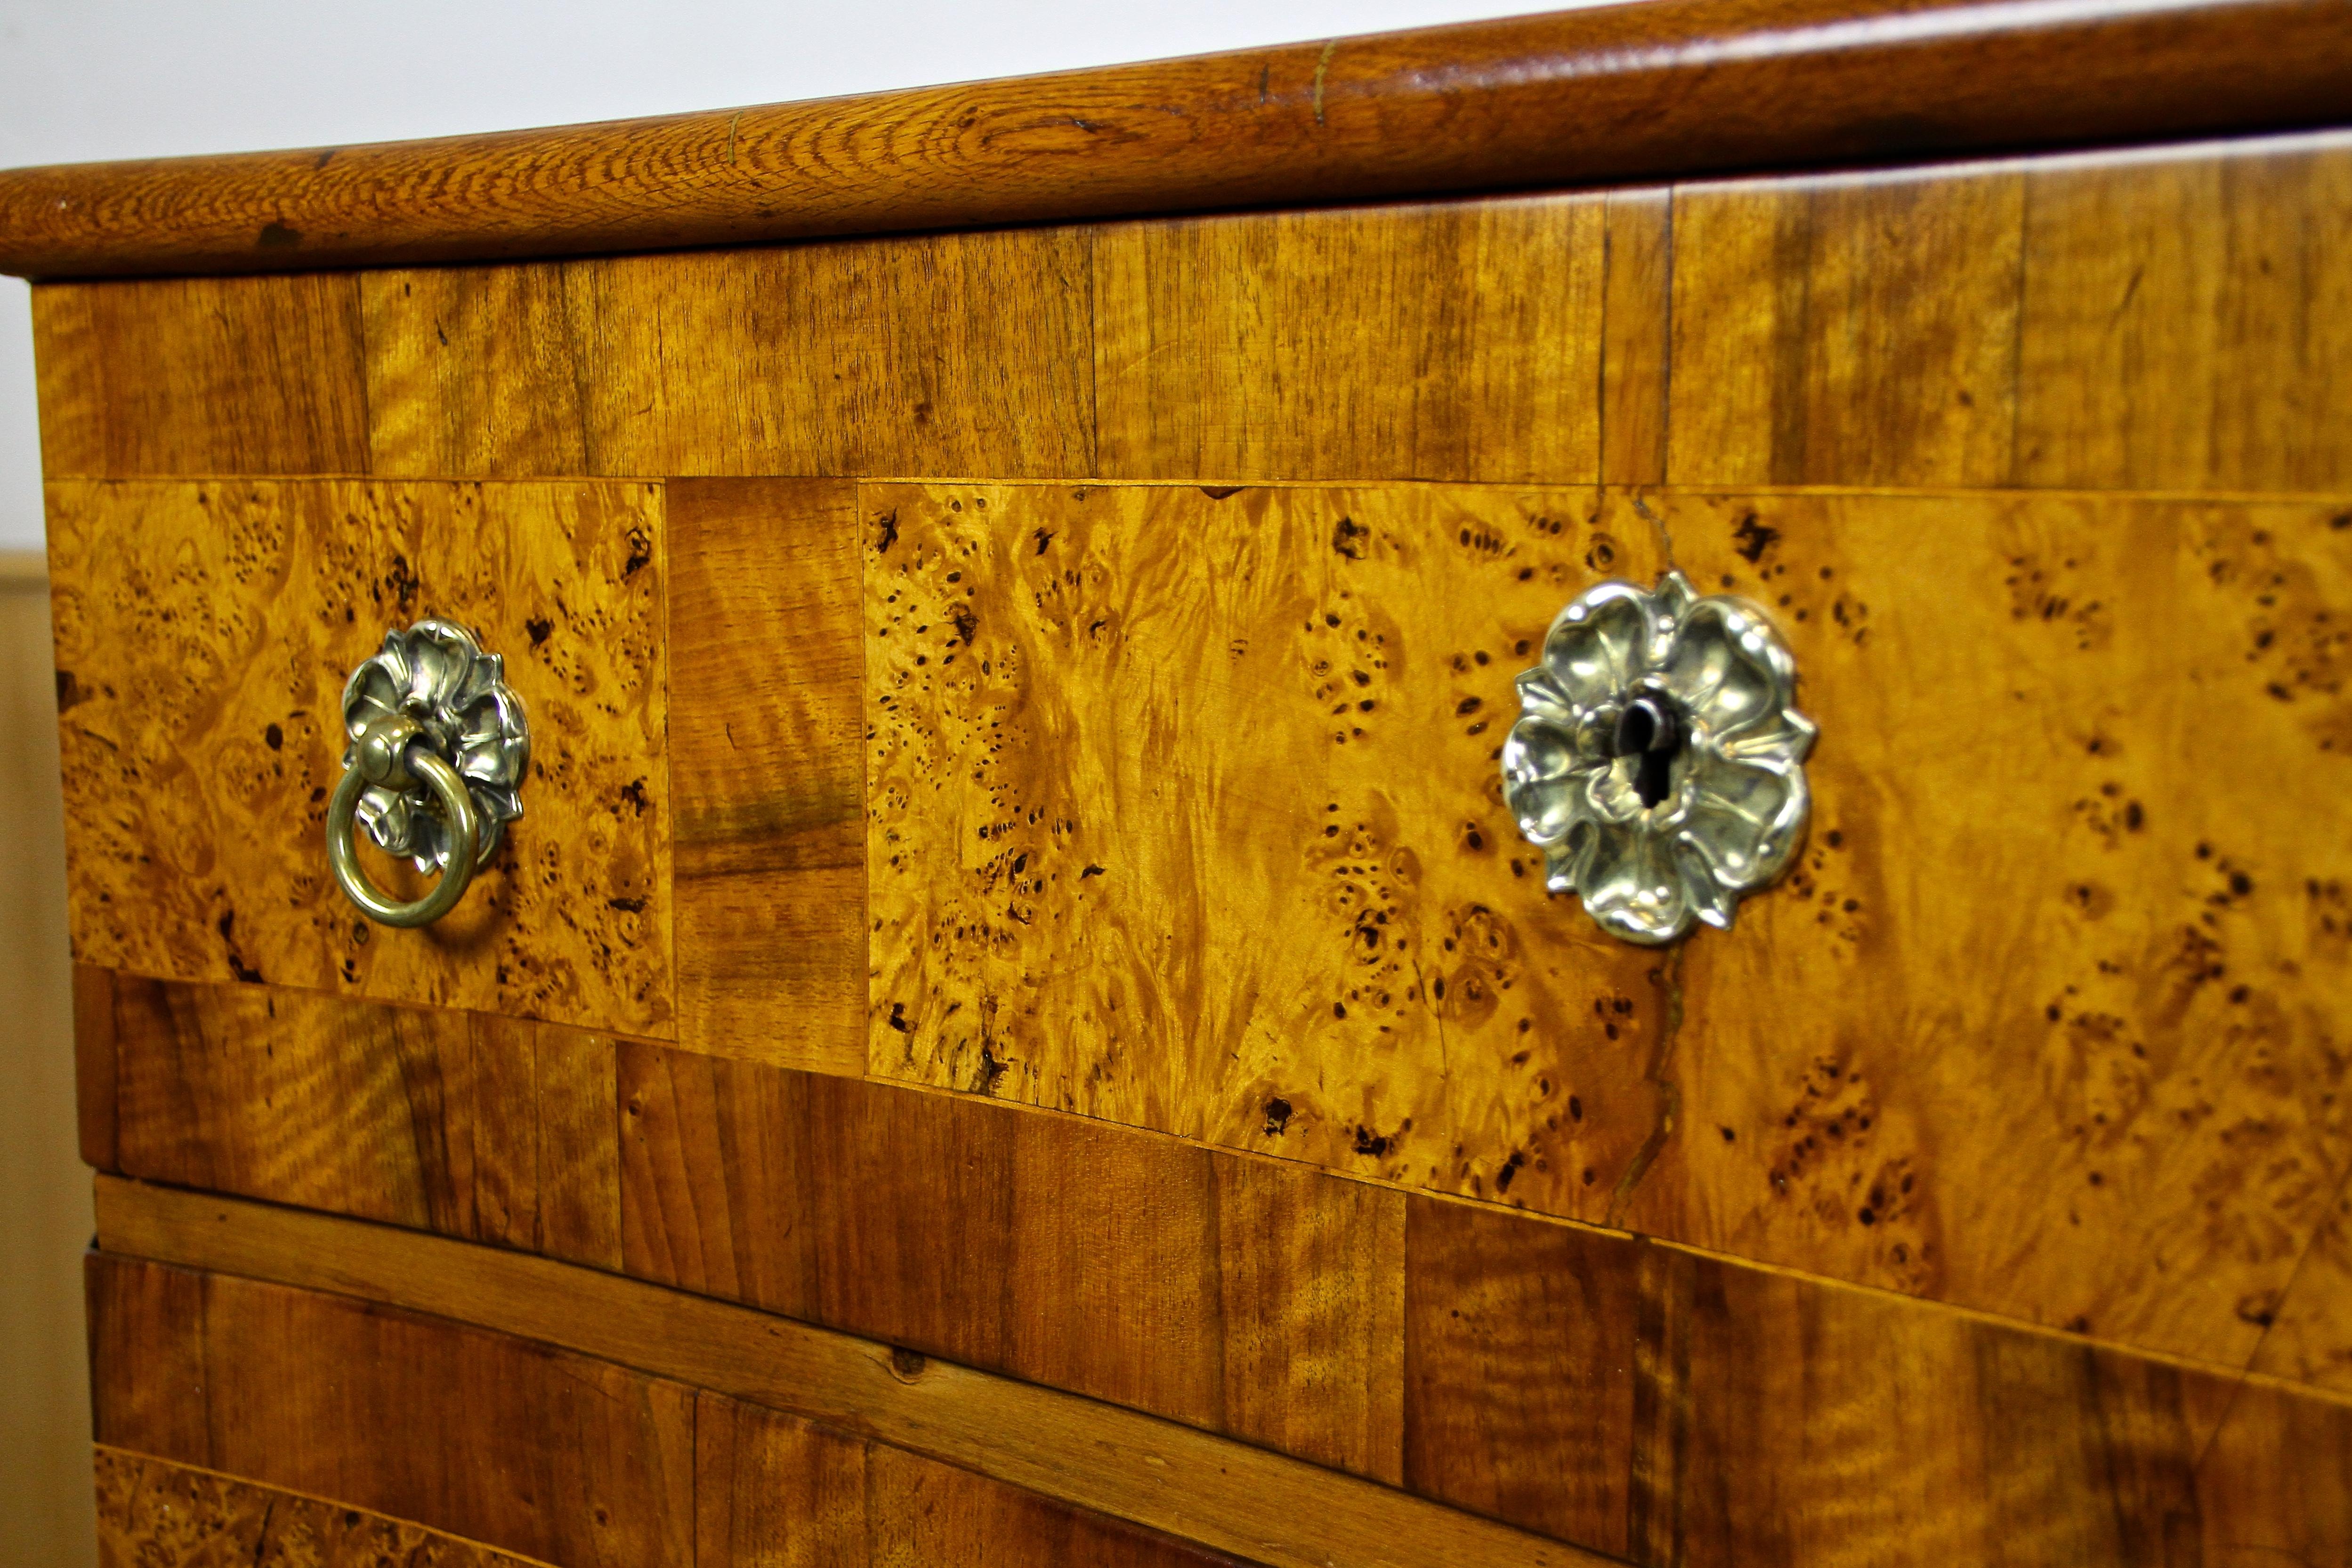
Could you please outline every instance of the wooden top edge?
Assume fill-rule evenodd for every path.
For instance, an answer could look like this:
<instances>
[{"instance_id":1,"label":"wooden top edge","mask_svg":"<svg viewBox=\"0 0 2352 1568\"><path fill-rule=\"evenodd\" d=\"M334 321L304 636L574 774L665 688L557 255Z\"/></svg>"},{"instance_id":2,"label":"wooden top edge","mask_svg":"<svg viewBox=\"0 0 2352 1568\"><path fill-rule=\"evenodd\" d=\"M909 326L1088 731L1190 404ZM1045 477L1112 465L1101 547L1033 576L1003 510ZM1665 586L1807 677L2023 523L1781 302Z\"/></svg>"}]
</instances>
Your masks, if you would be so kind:
<instances>
[{"instance_id":1,"label":"wooden top edge","mask_svg":"<svg viewBox=\"0 0 2352 1568\"><path fill-rule=\"evenodd\" d=\"M28 169L0 173L0 271L37 278L272 271L623 252L893 232L1456 194L2331 125L2352 120L2352 0L1649 0L1636 4L1011 79L607 123L343 148Z\"/></svg>"}]
</instances>

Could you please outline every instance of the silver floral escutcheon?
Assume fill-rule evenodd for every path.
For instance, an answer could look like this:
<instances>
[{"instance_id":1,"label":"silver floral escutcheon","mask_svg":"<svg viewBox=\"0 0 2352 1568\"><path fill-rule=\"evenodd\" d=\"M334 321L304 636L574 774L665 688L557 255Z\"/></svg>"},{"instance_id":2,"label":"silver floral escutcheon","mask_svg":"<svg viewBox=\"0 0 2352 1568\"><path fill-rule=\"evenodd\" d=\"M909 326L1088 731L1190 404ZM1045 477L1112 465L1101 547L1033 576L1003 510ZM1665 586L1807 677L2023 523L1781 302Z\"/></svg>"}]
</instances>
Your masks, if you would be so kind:
<instances>
[{"instance_id":1,"label":"silver floral escutcheon","mask_svg":"<svg viewBox=\"0 0 2352 1568\"><path fill-rule=\"evenodd\" d=\"M1517 677L1522 711L1501 752L1506 799L1525 837L1546 850L1549 888L1576 894L1604 930L1629 942L1654 945L1675 940L1696 921L1727 930L1738 899L1769 884L1784 868L1802 837L1810 808L1803 764L1817 727L1794 707L1795 662L1761 609L1736 597L1697 595L1680 572L1667 571L1652 592L1624 581L1604 582L1577 597L1551 624L1538 667Z\"/></svg>"},{"instance_id":2,"label":"silver floral escutcheon","mask_svg":"<svg viewBox=\"0 0 2352 1568\"><path fill-rule=\"evenodd\" d=\"M354 670L343 690L342 718L350 742L326 820L329 857L338 885L364 913L387 926L421 927L446 913L461 899L476 868L498 847L505 823L522 815L519 789L529 765L529 731L522 701L504 682L502 657L484 652L472 632L449 621L429 618L387 633L382 650ZM441 878L426 897L412 902L394 901L375 888L358 861L353 834L362 829L379 847Z\"/></svg>"}]
</instances>

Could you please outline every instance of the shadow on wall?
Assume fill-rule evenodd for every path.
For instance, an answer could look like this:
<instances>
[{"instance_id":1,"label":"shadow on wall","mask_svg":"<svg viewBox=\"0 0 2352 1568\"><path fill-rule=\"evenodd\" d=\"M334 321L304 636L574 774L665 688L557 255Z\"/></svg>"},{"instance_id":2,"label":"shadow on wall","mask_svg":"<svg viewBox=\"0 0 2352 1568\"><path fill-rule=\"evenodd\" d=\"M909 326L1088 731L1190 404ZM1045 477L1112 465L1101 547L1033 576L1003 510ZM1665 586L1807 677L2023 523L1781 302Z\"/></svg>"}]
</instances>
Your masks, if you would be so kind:
<instances>
[{"instance_id":1,"label":"shadow on wall","mask_svg":"<svg viewBox=\"0 0 2352 1568\"><path fill-rule=\"evenodd\" d=\"M93 1563L95 1558L89 1415L79 1257L94 1231L90 1181L78 1152L63 838L50 619L44 562L37 552L0 550L0 1568Z\"/></svg>"}]
</instances>

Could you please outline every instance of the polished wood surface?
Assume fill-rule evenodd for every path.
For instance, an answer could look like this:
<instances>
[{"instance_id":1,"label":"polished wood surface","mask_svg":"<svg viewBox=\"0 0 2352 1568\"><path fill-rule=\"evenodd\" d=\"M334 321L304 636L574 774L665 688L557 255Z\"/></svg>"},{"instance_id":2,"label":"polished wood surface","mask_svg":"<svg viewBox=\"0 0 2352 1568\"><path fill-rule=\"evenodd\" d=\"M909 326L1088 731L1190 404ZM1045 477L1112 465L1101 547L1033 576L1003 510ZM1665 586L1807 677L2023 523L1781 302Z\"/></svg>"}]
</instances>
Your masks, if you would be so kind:
<instances>
[{"instance_id":1,"label":"polished wood surface","mask_svg":"<svg viewBox=\"0 0 2352 1568\"><path fill-rule=\"evenodd\" d=\"M184 483L50 485L47 495L75 952L78 960L165 978L276 979L341 994L446 1002L646 1033L673 1027L660 491L649 485L576 482L516 486ZM531 717L533 747L526 810L457 912L426 931L396 931L364 922L331 886L321 845L328 792L340 773L342 683L385 634L429 614L457 618L499 654ZM387 887L414 872L367 851Z\"/></svg>"},{"instance_id":2,"label":"polished wood surface","mask_svg":"<svg viewBox=\"0 0 2352 1568\"><path fill-rule=\"evenodd\" d=\"M34 315L34 345L39 397L43 471L50 479L70 476L365 473L371 463L359 282L352 274L311 275L237 279L189 279L41 290Z\"/></svg>"},{"instance_id":3,"label":"polished wood surface","mask_svg":"<svg viewBox=\"0 0 2352 1568\"><path fill-rule=\"evenodd\" d=\"M2188 148L1789 181L1725 182L1676 189L1671 480L1696 484L1824 484L2296 491L2352 486L2352 459L2333 411L2342 405L2352 274L2344 265L2352 168L2339 136L2247 144L2216 154Z\"/></svg>"},{"instance_id":4,"label":"polished wood surface","mask_svg":"<svg viewBox=\"0 0 2352 1568\"><path fill-rule=\"evenodd\" d=\"M696 475L898 472L1065 474L1089 468L1094 388L1088 345L1087 230L1050 228L805 246L680 257L621 257L532 267L399 270L362 277L371 458L378 473Z\"/></svg>"},{"instance_id":5,"label":"polished wood surface","mask_svg":"<svg viewBox=\"0 0 2352 1568\"><path fill-rule=\"evenodd\" d=\"M1107 1118L1611 1225L2227 1364L2244 1365L2320 1222L2344 1159L2343 953L2307 893L2352 871L2306 825L2327 819L2352 757L2335 702L2352 573L2342 504L1815 494L868 485L868 638L872 1072ZM1738 928L1664 954L1610 942L1541 880L1500 801L1492 760L1548 617L1585 584L1618 575L1645 581L1670 560L1705 586L1776 604L1826 742L1812 767L1816 829L1789 884L1742 908ZM2237 768L2183 767L2206 726L2226 713ZM2133 702L2152 689L2198 693L2195 703Z\"/></svg>"},{"instance_id":6,"label":"polished wood surface","mask_svg":"<svg viewBox=\"0 0 2352 1568\"><path fill-rule=\"evenodd\" d=\"M388 1007L273 986L169 984L85 968L76 974L85 1018L111 1039L110 1154L100 1167L176 1184L268 1197L614 1268L622 1261L620 1154L612 1040L583 1032L489 1015Z\"/></svg>"},{"instance_id":7,"label":"polished wood surface","mask_svg":"<svg viewBox=\"0 0 2352 1568\"><path fill-rule=\"evenodd\" d=\"M1604 261L1603 203L1597 197L1549 197L1106 225L1093 232L1097 464L1087 472L1148 478L1249 476L1589 481L1595 477Z\"/></svg>"},{"instance_id":8,"label":"polished wood surface","mask_svg":"<svg viewBox=\"0 0 2352 1568\"><path fill-rule=\"evenodd\" d=\"M2237 1563L2237 1552L2277 1542L2328 1561L2352 1548L2337 1500L2352 1447L2352 1406L2264 1381L2164 1362L1598 1232L1549 1227L1561 1246L1530 1246L1512 1215L1416 1199L1409 1252L1431 1275L1408 1292L1408 1487L1649 1563L2005 1560L2042 1563ZM488 1355L585 1365L617 1390L691 1385L815 1422L1265 1563L1585 1562L1584 1552L1208 1434L780 1319L510 1252L101 1178L93 1314L115 1334L100 1390L101 1439L199 1463L229 1416L218 1401L261 1352L246 1335L248 1318L334 1346L355 1333L399 1338L426 1412L439 1381ZM476 1440L541 1470L582 1463L575 1429L523 1419L547 1393L524 1378L502 1400L518 1419ZM388 1468L375 1506L442 1527L481 1516L441 1468ZM290 1485L358 1458L280 1456L238 1436L239 1472ZM408 1404L364 1404L341 1450L398 1438ZM762 1491L759 1508L821 1525L824 1493ZM635 1494L622 1531L669 1517L659 1496ZM527 1539L536 1518L509 1514L493 1544Z\"/></svg>"},{"instance_id":9,"label":"polished wood surface","mask_svg":"<svg viewBox=\"0 0 2352 1568\"><path fill-rule=\"evenodd\" d=\"M438 1568L531 1568L531 1560L392 1518L194 1467L102 1446L95 1453L98 1568L372 1568L374 1564L428 1563Z\"/></svg>"},{"instance_id":10,"label":"polished wood surface","mask_svg":"<svg viewBox=\"0 0 2352 1568\"><path fill-rule=\"evenodd\" d=\"M842 481L675 480L666 488L673 545L669 626L673 711L669 763L678 810L677 857L679 1039L697 1050L857 1075L865 1065L863 670L856 486Z\"/></svg>"},{"instance_id":11,"label":"polished wood surface","mask_svg":"<svg viewBox=\"0 0 2352 1568\"><path fill-rule=\"evenodd\" d=\"M2035 1542L2036 1561L2133 1563L2189 1475L2230 1410L2253 1451L2293 1425L2311 1447L2268 1460L2325 1493L2347 1458L2333 1401L2263 1372L2149 1356L1939 1305L1507 1209L1409 1193L1284 1162L1013 1106L625 1043L616 1061L626 1274L1223 1433L1599 1551L1666 1561L1669 1525L1730 1562L1835 1560L1822 1532L1850 1528L1884 1556L1915 1538L1964 1557L2002 1539ZM346 1222L110 1181L110 1247L311 1285L493 1324L709 1386L746 1389L577 1333L580 1292L606 1307L667 1297L606 1297L597 1276L502 1274L530 1299L487 1318L478 1286L448 1287L450 1254ZM292 1146L362 1138L354 1110L330 1097L262 1099L255 1089L245 1117ZM174 1332L193 1307L125 1291L107 1345ZM260 1031L230 1054L317 1064L339 1054L338 1032ZM458 1143L465 1129L448 1100L416 1096L405 1136L418 1145ZM255 1197L341 1207L289 1175L246 1188ZM2247 1528L2292 1537L2293 1508L2232 1504ZM132 1419L159 1419L153 1399L125 1388ZM261 1251L220 1251L254 1228L273 1237ZM2146 1472L2175 1489L2151 1500L2135 1489ZM410 1225L467 1235L429 1214Z\"/></svg>"},{"instance_id":12,"label":"polished wood surface","mask_svg":"<svg viewBox=\"0 0 2352 1568\"><path fill-rule=\"evenodd\" d=\"M81 1145L105 1176L90 1335L108 1440L554 1560L1469 1562L2242 1563L2352 1557L2352 1274L2345 1104L2344 660L2352 654L2352 446L2338 417L2352 307L2352 142L2272 72L2278 136L2023 156L1966 135L1978 162L1726 176L1695 149L1619 189L1153 216L691 252L329 271L315 221L256 276L44 283L37 291L75 873ZM1668 567L1765 605L1797 653L1819 745L1812 834L1786 882L1669 952L1615 945L1553 898L1500 803L1494 760L1544 625L1582 586ZM1983 110L2041 49L2097 83L2170 81L2171 137L2252 93L2181 94L2163 51L2327 8L2259 1L2108 17L1954 8L1834 18L1714 5L1708 73L1667 48L1577 80L1417 78L1381 131L1403 162L1505 155L1469 134L1497 104L1577 100L1593 134L1545 141L1560 159L1662 136L1743 80L1754 112L1821 127L1859 101L1806 73L1867 61L1927 119L1872 132L1882 153L1952 131L1914 67ZM479 622L555 736L509 853L449 932L366 932L315 869L335 689L381 628L430 609ZM1405 57L1314 45L1328 121L1285 180L1359 156L1364 84ZM532 191L448 186L436 220L501 245L566 208L560 176ZM1690 10L1654 5L1467 29L1463 38L1631 37ZM784 120L729 121L740 179L769 182ZM350 193L407 153L360 152L281 183ZM706 216L691 157L670 167L669 245ZM2044 93L2008 135L2126 100ZM1126 151L1055 154L1083 173L1191 133L1171 115ZM1648 119L1591 113L1672 78L1689 90ZM643 142L607 163L622 227ZM1088 79L1205 81L1231 60ZM2272 28L2306 85L2337 67Z\"/></svg>"},{"instance_id":13,"label":"polished wood surface","mask_svg":"<svg viewBox=\"0 0 2352 1568\"><path fill-rule=\"evenodd\" d=\"M690 1385L809 1419L1275 1568L1327 1568L1339 1562L1388 1568L1454 1568L1465 1562L1559 1566L1596 1561L1591 1554L1371 1483L1184 1426L707 1299L501 1249L100 1178L100 1246L92 1264L97 1316L117 1329L102 1373L100 1401L100 1439L176 1458L192 1456L158 1444L208 1431L204 1414L186 1411L197 1356L211 1391L281 1362L240 1335L264 1321L305 1328L331 1345L361 1335L415 1343L408 1363L360 1375L407 1381L434 1399L460 1397L451 1374L513 1364L518 1373L499 1394L500 1429L478 1419L474 1441L486 1448L503 1441L541 1470L627 1458L649 1488L677 1457L665 1426L645 1426L664 1391ZM368 1475L362 1455L403 1431L436 1432L438 1416L407 1428L409 1405L381 1401L353 1407L379 1426L355 1428L323 1455L294 1454L253 1442L236 1408L213 1404L215 1428L235 1427L239 1472L265 1480L353 1466L351 1483L418 1498L402 1515L438 1527L459 1517L461 1472L420 1459ZM571 1369L615 1394L595 1426L559 1425L532 1415L539 1405L574 1397L536 1379L538 1366ZM541 1514L503 1496L482 1505L506 1510L517 1544L537 1530L588 1530L587 1508L551 1504ZM633 1515L610 1508L613 1529L667 1532L671 1493L646 1491ZM121 1436L110 1400L131 1403L152 1438ZM290 1412L324 1396L320 1377L276 1397ZM136 1331L165 1316L157 1299L174 1303L164 1332ZM618 1444L621 1421L646 1434L635 1447ZM213 1320L218 1300L231 1303L225 1328ZM508 1546L509 1536L476 1531L476 1538Z\"/></svg>"},{"instance_id":14,"label":"polished wood surface","mask_svg":"<svg viewBox=\"0 0 2352 1568\"><path fill-rule=\"evenodd\" d=\"M698 1562L923 1568L948 1563L1087 1563L1108 1568L1241 1568L1238 1561L1103 1515L1078 1510L989 1478L744 1403L705 1393L698 1410Z\"/></svg>"},{"instance_id":15,"label":"polished wood surface","mask_svg":"<svg viewBox=\"0 0 2352 1568\"><path fill-rule=\"evenodd\" d=\"M871 1071L1465 1190L1489 1191L1503 1160L1489 1119L1526 1108L1550 1116L1617 1062L1624 1100L1637 1100L1640 1058L1601 1032L1643 1033L1628 1005L1601 1022L1591 998L1643 993L1657 957L1548 916L1539 867L1499 806L1493 759L1517 703L1509 684L1559 606L1592 580L1653 576L1661 563L1654 529L1591 526L1592 491L872 485L866 487L868 749ZM1595 1037L1572 1071L1559 1058L1587 1032ZM1312 1064L1350 1062L1336 1079Z\"/></svg>"},{"instance_id":16,"label":"polished wood surface","mask_svg":"<svg viewBox=\"0 0 2352 1568\"><path fill-rule=\"evenodd\" d=\"M271 270L619 251L1618 180L1671 174L2335 123L2352 81L2352 37L2340 0L2209 0L2158 7L2023 8L1984 1L1908 7L1881 0L1657 0L1648 3L1024 79L622 122L405 143L16 171L0 178L0 270L43 277Z\"/></svg>"},{"instance_id":17,"label":"polished wood surface","mask_svg":"<svg viewBox=\"0 0 2352 1568\"><path fill-rule=\"evenodd\" d=\"M347 275L46 285L37 289L47 471L52 476L368 472L383 478L734 475L1249 480L1445 479L1496 482L1831 485L2303 492L2352 489L2352 447L2338 418L2352 348L2352 142L2336 132L2099 155L1680 184L1611 194L1159 220L993 234L365 275L365 312L344 308Z\"/></svg>"}]
</instances>

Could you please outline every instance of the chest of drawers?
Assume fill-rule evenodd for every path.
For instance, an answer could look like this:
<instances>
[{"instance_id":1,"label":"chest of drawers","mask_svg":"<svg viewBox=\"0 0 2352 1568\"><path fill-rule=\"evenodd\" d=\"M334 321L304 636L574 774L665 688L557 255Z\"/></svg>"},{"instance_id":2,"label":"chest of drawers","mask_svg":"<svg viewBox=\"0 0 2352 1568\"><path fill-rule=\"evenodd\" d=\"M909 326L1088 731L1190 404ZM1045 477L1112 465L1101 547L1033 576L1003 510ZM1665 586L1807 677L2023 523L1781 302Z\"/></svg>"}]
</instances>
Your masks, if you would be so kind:
<instances>
[{"instance_id":1,"label":"chest of drawers","mask_svg":"<svg viewBox=\"0 0 2352 1568\"><path fill-rule=\"evenodd\" d=\"M2336 3L2073 15L1657 5L1056 78L504 138L0 175L0 258L36 289L87 1159L100 1173L89 1294L102 1526L122 1563L184 1537L592 1563L2321 1563L2352 1554L2352 1233L2347 1229L2352 605L2352 14ZM368 921L337 890L323 844L352 731L346 678L428 616L473 633L530 718L520 806L449 914L413 931ZM1521 721L1528 669L1573 683L1556 616L1605 584L1744 603L1748 647L1666 703L1663 805L1635 806L1637 665L1595 676L1577 773ZM1773 642L1818 738L1712 785L1700 761L1763 754L1725 703L1765 690ZM1611 885L1686 932L1654 944L1604 930ZM1576 856L1527 840L1552 810L1592 815ZM1732 906L1726 860L1787 858ZM430 883L362 848L393 898Z\"/></svg>"}]
</instances>

